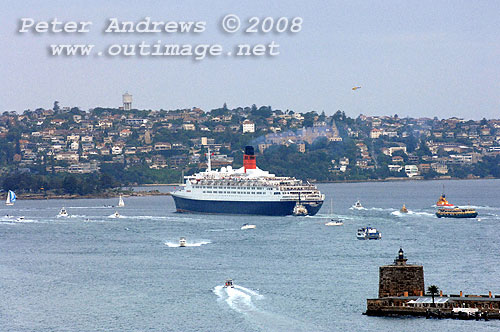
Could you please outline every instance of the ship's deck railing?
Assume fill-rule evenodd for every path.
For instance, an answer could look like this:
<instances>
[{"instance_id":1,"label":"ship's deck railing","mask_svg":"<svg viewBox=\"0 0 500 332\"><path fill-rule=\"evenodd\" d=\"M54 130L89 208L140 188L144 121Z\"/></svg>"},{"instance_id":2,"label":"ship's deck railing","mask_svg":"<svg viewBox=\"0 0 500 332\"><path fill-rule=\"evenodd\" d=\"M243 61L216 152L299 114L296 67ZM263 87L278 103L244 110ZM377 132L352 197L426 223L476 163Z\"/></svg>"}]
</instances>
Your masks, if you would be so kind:
<instances>
[{"instance_id":1,"label":"ship's deck railing","mask_svg":"<svg viewBox=\"0 0 500 332\"><path fill-rule=\"evenodd\" d=\"M324 200L324 195L318 195L312 194L314 195L300 195L300 199L301 201L314 200ZM298 201L299 199L299 195L284 195L280 198L283 200L289 200Z\"/></svg>"}]
</instances>

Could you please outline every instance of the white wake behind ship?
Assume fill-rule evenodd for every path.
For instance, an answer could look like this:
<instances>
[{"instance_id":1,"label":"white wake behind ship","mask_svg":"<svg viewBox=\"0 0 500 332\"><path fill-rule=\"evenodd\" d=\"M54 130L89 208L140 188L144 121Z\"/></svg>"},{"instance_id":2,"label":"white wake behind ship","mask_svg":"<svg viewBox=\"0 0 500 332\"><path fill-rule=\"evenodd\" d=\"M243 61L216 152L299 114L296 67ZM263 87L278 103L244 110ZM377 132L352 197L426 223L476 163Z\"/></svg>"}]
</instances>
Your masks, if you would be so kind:
<instances>
[{"instance_id":1,"label":"white wake behind ship","mask_svg":"<svg viewBox=\"0 0 500 332\"><path fill-rule=\"evenodd\" d=\"M244 156L243 167L235 170L231 166L223 167L219 170L212 170L209 151L207 170L190 176L185 176L185 186L180 190L171 193L175 203L177 212L224 214L238 214L279 216L292 215L296 206L301 205L308 211L304 214L315 215L322 206L325 197L314 185L292 177L279 177L257 168L253 146L246 146Z\"/></svg>"}]
</instances>

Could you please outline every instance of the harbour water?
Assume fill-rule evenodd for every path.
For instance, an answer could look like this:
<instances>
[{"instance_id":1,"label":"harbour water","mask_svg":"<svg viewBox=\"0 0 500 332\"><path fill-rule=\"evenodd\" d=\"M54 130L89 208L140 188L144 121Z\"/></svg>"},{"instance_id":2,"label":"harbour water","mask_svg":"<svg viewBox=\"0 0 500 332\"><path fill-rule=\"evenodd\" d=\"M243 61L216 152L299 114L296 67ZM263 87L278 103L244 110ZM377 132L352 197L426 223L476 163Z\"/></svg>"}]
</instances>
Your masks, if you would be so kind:
<instances>
[{"instance_id":1,"label":"harbour water","mask_svg":"<svg viewBox=\"0 0 500 332\"><path fill-rule=\"evenodd\" d=\"M392 262L401 246L412 263L423 263L426 287L434 283L447 294L456 294L462 291L466 294L500 294L499 234L500 218L500 180L352 183L320 184L319 188L327 196L322 210L314 217L271 217L176 214L171 196L125 197L125 208L106 207L118 204L118 199L17 201L14 207L0 206L0 331L390 331L500 331L500 321L467 321L412 318L385 318L364 316L367 298L378 297L378 267ZM434 206L444 183L448 200L458 205L473 205L479 213L479 219L437 219ZM379 241L356 240L356 229L369 225L375 227L383 234ZM345 225L328 227L324 224L330 216L342 218ZM230 290L222 287L226 278L232 278L236 287ZM353 211L350 206L359 199L366 209ZM70 215L67 219L55 217L63 206ZM187 248L178 248L180 236L186 237ZM244 223L256 224L256 229L240 230ZM408 214L398 213L404 202L409 210ZM119 218L110 217L116 210L121 214ZM330 215L330 198L333 198L333 211ZM158 188L163 191L172 190L168 186Z\"/></svg>"}]
</instances>

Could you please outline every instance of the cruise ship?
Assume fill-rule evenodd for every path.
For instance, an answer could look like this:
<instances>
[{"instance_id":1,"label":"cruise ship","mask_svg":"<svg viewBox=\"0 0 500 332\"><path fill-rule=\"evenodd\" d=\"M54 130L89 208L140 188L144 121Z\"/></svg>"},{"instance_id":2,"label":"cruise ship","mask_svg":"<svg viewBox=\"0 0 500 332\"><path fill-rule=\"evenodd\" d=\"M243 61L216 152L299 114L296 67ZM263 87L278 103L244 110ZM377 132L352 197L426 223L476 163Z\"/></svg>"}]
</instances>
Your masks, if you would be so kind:
<instances>
[{"instance_id":1,"label":"cruise ship","mask_svg":"<svg viewBox=\"0 0 500 332\"><path fill-rule=\"evenodd\" d=\"M175 202L177 212L223 214L238 214L280 216L292 215L296 206L306 207L308 215L315 215L321 207L325 197L314 185L292 177L279 177L260 169L256 165L256 160L253 146L246 146L242 168L234 169L230 166L223 167L219 170L212 170L209 151L207 170L190 176L184 176L185 184L181 190L172 192L172 196Z\"/></svg>"}]
</instances>

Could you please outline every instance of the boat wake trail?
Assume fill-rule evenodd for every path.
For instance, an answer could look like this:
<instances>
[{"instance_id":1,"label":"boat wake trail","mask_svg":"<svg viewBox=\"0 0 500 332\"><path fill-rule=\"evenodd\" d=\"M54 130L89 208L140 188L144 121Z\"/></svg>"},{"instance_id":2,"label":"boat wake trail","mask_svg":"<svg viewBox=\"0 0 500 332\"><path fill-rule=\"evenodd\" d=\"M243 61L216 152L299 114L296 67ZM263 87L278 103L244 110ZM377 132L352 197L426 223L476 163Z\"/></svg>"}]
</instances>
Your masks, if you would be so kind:
<instances>
[{"instance_id":1,"label":"boat wake trail","mask_svg":"<svg viewBox=\"0 0 500 332\"><path fill-rule=\"evenodd\" d=\"M365 210L380 211L391 211L394 209L390 208L384 208L374 207L370 207L372 208L368 208Z\"/></svg>"},{"instance_id":2,"label":"boat wake trail","mask_svg":"<svg viewBox=\"0 0 500 332\"><path fill-rule=\"evenodd\" d=\"M0 221L7 224L26 223L38 223L38 221L33 219L27 219L23 217L6 216L0 218Z\"/></svg>"},{"instance_id":3,"label":"boat wake trail","mask_svg":"<svg viewBox=\"0 0 500 332\"><path fill-rule=\"evenodd\" d=\"M209 244L212 242L210 241L199 241L201 242L197 242L189 243L191 242L186 242L186 247L199 247L203 245ZM165 242L165 246L166 245L169 247L180 247L179 242Z\"/></svg>"},{"instance_id":4,"label":"boat wake trail","mask_svg":"<svg viewBox=\"0 0 500 332\"><path fill-rule=\"evenodd\" d=\"M218 301L224 302L233 310L243 315L248 320L259 327L263 331L321 331L318 327L311 324L304 323L295 319L264 310L258 307L257 302L265 297L264 296L250 289L240 286L235 285L234 288L225 288L222 286L216 286L213 291L218 297Z\"/></svg>"},{"instance_id":5,"label":"boat wake trail","mask_svg":"<svg viewBox=\"0 0 500 332\"><path fill-rule=\"evenodd\" d=\"M407 213L403 213L399 211L395 211L391 212L391 214L398 217L415 216L422 216L431 217L435 217L435 214L427 212L417 212L409 210L408 211Z\"/></svg>"}]
</instances>

